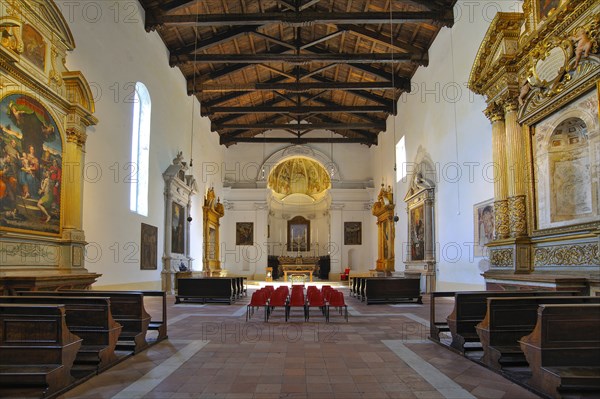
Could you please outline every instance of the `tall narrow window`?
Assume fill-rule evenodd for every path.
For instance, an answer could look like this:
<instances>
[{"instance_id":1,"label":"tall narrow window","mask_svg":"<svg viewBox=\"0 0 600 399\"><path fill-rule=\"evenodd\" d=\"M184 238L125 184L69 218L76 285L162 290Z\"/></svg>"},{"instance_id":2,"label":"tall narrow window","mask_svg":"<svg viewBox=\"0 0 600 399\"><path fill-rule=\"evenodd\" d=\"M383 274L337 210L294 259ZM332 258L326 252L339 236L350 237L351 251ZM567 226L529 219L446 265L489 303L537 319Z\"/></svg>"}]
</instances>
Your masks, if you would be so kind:
<instances>
[{"instance_id":1,"label":"tall narrow window","mask_svg":"<svg viewBox=\"0 0 600 399\"><path fill-rule=\"evenodd\" d=\"M148 215L148 187L149 165L150 128L151 122L151 102L149 93L145 85L140 82L136 82L135 89L133 107L132 144L130 175L130 210L144 216Z\"/></svg>"},{"instance_id":2,"label":"tall narrow window","mask_svg":"<svg viewBox=\"0 0 600 399\"><path fill-rule=\"evenodd\" d=\"M396 181L398 182L406 176L407 172L406 157L405 140L405 136L403 136L396 145Z\"/></svg>"}]
</instances>

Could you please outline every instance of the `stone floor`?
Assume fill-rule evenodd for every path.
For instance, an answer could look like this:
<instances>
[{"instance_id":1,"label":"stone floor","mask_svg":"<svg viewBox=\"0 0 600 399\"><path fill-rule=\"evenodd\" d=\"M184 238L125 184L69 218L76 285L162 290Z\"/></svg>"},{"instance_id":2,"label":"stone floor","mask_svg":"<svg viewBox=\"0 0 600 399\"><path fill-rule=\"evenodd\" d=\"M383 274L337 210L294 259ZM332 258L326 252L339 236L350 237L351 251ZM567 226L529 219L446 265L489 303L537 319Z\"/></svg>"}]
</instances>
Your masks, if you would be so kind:
<instances>
[{"instance_id":1,"label":"stone floor","mask_svg":"<svg viewBox=\"0 0 600 399\"><path fill-rule=\"evenodd\" d=\"M292 311L291 320L285 323L282 309L277 309L268 323L264 323L262 309L249 321L245 321L247 303L254 288L250 288L247 297L232 305L216 304L174 304L173 297L168 298L168 325L169 339L151 347L67 392L59 399L82 398L174 398L268 399L273 398L373 399L382 398L496 398L525 399L537 396L497 374L428 340L429 303L426 297L423 304L366 305L346 295L350 313L349 323L332 310L330 323L326 323L318 311L313 311L309 322L305 322L301 310ZM438 314L444 316L450 313L452 304L450 299L441 299ZM159 302L148 297L148 307L151 314L160 316Z\"/></svg>"}]
</instances>

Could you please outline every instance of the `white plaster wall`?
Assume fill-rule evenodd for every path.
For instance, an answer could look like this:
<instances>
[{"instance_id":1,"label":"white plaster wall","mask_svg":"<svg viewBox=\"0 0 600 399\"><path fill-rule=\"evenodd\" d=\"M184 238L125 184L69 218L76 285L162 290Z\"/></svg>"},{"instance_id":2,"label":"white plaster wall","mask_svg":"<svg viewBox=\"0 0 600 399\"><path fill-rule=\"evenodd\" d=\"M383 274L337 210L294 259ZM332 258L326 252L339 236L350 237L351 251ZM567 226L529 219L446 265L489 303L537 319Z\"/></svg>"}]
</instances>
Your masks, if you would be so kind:
<instances>
[{"instance_id":1,"label":"white plaster wall","mask_svg":"<svg viewBox=\"0 0 600 399\"><path fill-rule=\"evenodd\" d=\"M89 242L86 260L88 270L102 274L97 286L136 283L145 283L159 287L162 264L164 228L164 185L162 174L179 150L183 151L185 161L189 161L190 155L192 123L192 99L186 95L185 81L178 68L169 68L167 50L156 32L146 33L143 23L143 11L137 2L70 1L57 0L71 28L77 47L68 57L67 65L69 69L82 71L95 93L97 125L88 130L86 149L86 166L87 176L84 188L84 231ZM131 149L132 104L127 101L137 80L143 82L148 88L152 103L150 158L149 217L140 216L129 211L129 186L125 181ZM210 124L207 118L200 118L199 106L196 101L194 123L194 165L191 171L198 181L199 192L193 201L191 233L191 256L195 258L194 269L201 269L202 249L202 197L207 186L214 184L218 193L221 182L203 174L213 164L221 164L223 150L215 133L210 135ZM142 222L159 227L158 271L140 271L139 260L140 226Z\"/></svg>"},{"instance_id":2,"label":"white plaster wall","mask_svg":"<svg viewBox=\"0 0 600 399\"><path fill-rule=\"evenodd\" d=\"M398 114L394 121L389 118L387 132L379 137L380 145L371 150L375 182L393 181L395 144L405 135L408 172L420 148L425 149L436 164L437 174L435 233L436 240L437 276L438 289L484 288L484 280L480 275L486 259L472 257L473 227L473 204L493 197L493 173L491 168L486 168L492 161L491 125L482 112L485 107L485 99L470 92L467 86L470 71L478 49L490 23L498 10L513 12L519 9L521 3L514 1L480 2L459 1L455 8L456 22L452 29L443 28L429 51L429 67L419 69L412 80L413 91L402 96L398 104ZM396 270L403 270L402 261L406 259L407 225L406 207L403 199L408 189L409 183L405 178L395 186L397 212L400 219L396 226Z\"/></svg>"}]
</instances>

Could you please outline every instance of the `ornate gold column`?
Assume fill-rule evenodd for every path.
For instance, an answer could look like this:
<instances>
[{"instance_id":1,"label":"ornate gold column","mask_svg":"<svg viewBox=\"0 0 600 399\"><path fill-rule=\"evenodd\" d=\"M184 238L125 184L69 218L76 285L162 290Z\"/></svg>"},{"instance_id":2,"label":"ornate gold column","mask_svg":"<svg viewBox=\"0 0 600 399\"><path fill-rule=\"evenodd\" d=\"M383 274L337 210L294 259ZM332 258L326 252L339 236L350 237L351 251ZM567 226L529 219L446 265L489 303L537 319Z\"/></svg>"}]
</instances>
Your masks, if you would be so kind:
<instances>
[{"instance_id":1,"label":"ornate gold column","mask_svg":"<svg viewBox=\"0 0 600 399\"><path fill-rule=\"evenodd\" d=\"M69 127L66 132L67 140L64 153L63 183L64 213L64 223L63 225L65 230L82 230L82 224L83 184L83 176L84 160L83 149L87 136L81 128L73 127Z\"/></svg>"},{"instance_id":2,"label":"ornate gold column","mask_svg":"<svg viewBox=\"0 0 600 399\"><path fill-rule=\"evenodd\" d=\"M506 134L504 116L504 110L499 106L492 102L485 111L486 116L490 119L492 126L492 137L494 170L494 203L495 229L496 239L503 239L509 237L509 220L508 193L506 163Z\"/></svg>"},{"instance_id":3,"label":"ornate gold column","mask_svg":"<svg viewBox=\"0 0 600 399\"><path fill-rule=\"evenodd\" d=\"M526 190L526 155L525 150L526 146L521 127L517 120L518 105L516 99L510 99L505 104L506 147L507 149L506 155L508 171L508 203L510 227L510 236L514 238L527 236Z\"/></svg>"}]
</instances>

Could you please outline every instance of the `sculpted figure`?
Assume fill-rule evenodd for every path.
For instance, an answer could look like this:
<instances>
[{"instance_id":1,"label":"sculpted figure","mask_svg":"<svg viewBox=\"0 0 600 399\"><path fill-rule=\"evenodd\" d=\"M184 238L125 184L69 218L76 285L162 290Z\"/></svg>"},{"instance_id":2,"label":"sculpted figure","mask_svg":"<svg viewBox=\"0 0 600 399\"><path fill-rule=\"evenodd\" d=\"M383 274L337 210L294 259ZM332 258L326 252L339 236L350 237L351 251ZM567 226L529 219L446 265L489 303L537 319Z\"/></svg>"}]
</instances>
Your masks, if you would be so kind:
<instances>
[{"instance_id":1,"label":"sculpted figure","mask_svg":"<svg viewBox=\"0 0 600 399\"><path fill-rule=\"evenodd\" d=\"M575 31L575 35L571 39L576 43L575 53L576 57L575 64L573 69L576 69L580 61L582 56L586 58L588 57L593 44L590 38L584 28L580 27Z\"/></svg>"}]
</instances>

